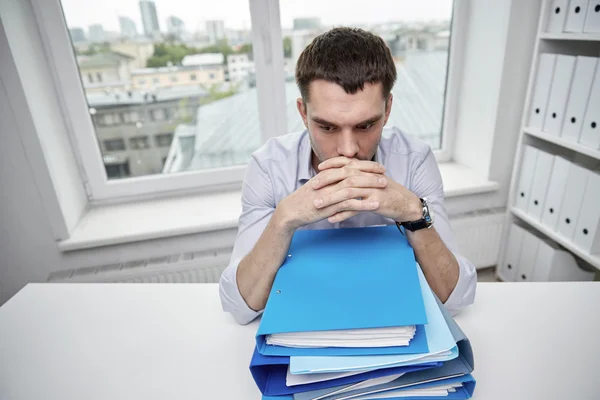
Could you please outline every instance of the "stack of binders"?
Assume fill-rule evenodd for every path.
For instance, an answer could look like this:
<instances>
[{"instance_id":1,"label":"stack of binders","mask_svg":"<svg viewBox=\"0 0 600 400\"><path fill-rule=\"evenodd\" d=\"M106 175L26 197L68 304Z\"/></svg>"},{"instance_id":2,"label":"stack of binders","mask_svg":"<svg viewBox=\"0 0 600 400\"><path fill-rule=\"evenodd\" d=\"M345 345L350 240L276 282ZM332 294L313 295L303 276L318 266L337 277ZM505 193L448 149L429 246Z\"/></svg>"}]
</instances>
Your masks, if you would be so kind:
<instances>
[{"instance_id":1,"label":"stack of binders","mask_svg":"<svg viewBox=\"0 0 600 400\"><path fill-rule=\"evenodd\" d=\"M432 292L415 260L413 250L394 225L386 226L324 230L298 230L293 237L288 256L276 276L256 336L256 347L250 363L250 371L264 399L280 400L409 399L466 399L471 397L475 386L472 351L468 339Z\"/></svg>"}]
</instances>

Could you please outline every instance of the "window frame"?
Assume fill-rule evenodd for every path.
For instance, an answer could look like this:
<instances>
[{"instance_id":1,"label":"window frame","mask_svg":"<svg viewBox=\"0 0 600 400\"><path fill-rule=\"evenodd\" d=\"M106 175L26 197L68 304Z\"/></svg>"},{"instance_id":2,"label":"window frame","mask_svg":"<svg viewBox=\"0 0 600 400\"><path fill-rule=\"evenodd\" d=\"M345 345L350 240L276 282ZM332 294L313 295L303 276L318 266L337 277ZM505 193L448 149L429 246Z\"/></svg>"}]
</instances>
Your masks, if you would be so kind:
<instances>
[{"instance_id":1,"label":"window frame","mask_svg":"<svg viewBox=\"0 0 600 400\"><path fill-rule=\"evenodd\" d=\"M59 102L70 138L76 150L75 154L90 204L112 203L178 193L222 190L240 187L246 169L245 165L234 166L207 170L189 171L173 174L158 174L115 180L107 179L101 151L97 141L94 125L89 113L86 97L60 0L31 0L38 28L59 97ZM285 104L284 54L278 43L283 43L278 0L248 0L251 18L253 53L256 74L259 121L262 134L262 143L271 138L287 133L287 114ZM466 2L455 0L453 6L442 128L441 149L433 151L439 162L451 161L458 116L458 97L464 53L463 46L468 15Z\"/></svg>"}]
</instances>

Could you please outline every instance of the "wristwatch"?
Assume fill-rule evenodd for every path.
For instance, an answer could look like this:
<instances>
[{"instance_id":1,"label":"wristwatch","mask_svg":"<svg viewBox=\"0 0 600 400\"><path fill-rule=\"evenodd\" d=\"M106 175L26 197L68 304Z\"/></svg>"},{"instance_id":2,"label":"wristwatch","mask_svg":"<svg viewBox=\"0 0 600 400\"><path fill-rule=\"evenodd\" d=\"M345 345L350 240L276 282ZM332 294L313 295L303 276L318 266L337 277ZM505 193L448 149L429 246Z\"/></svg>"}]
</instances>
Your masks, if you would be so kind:
<instances>
[{"instance_id":1,"label":"wristwatch","mask_svg":"<svg viewBox=\"0 0 600 400\"><path fill-rule=\"evenodd\" d=\"M414 221L402 222L395 222L399 229L401 225L404 228L414 232L421 229L430 228L433 224L433 217L429 209L428 203L426 198L420 198L422 205L422 218L418 220Z\"/></svg>"}]
</instances>

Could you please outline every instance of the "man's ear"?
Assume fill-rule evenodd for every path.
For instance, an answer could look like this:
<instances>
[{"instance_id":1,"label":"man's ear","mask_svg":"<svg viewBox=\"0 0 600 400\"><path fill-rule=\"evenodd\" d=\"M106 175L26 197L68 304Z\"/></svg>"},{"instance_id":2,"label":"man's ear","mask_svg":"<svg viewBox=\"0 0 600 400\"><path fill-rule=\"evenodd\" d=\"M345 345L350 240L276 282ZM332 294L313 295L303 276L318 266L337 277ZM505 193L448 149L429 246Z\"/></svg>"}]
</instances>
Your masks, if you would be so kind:
<instances>
[{"instance_id":1,"label":"man's ear","mask_svg":"<svg viewBox=\"0 0 600 400\"><path fill-rule=\"evenodd\" d=\"M303 99L301 97L297 99L297 108L300 115L306 127L308 128L307 117L307 113L306 106Z\"/></svg>"},{"instance_id":2,"label":"man's ear","mask_svg":"<svg viewBox=\"0 0 600 400\"><path fill-rule=\"evenodd\" d=\"M394 94L390 93L387 100L386 101L386 105L385 114L384 125L386 125L392 108L393 96L393 95Z\"/></svg>"}]
</instances>

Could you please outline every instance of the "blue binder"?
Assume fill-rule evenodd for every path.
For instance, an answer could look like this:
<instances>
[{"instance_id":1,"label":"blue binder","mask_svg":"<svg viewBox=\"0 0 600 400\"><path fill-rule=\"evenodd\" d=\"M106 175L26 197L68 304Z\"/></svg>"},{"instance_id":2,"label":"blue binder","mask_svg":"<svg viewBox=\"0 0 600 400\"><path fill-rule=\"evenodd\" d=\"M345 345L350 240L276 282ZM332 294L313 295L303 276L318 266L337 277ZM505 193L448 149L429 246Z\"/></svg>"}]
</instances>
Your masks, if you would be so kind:
<instances>
[{"instance_id":1,"label":"blue binder","mask_svg":"<svg viewBox=\"0 0 600 400\"><path fill-rule=\"evenodd\" d=\"M367 379L423 370L431 368L439 367L443 364L439 362L434 362L417 365L397 367L369 371L359 374L325 381L287 387L286 382L286 377L290 359L289 357L272 356L265 356L261 354L255 349L250 365L250 371L259 389L263 395L270 395L274 396L285 395L335 387L342 385L357 383Z\"/></svg>"},{"instance_id":2,"label":"blue binder","mask_svg":"<svg viewBox=\"0 0 600 400\"><path fill-rule=\"evenodd\" d=\"M411 354L429 352L423 326L427 321L413 250L404 236L400 234L395 225L371 227L318 230L300 230L295 233L291 243L288 256L276 275L257 333L256 339L258 351L264 355L285 356ZM374 348L294 348L281 346L267 345L265 339L266 335L278 333L407 326L415 325L418 330L408 346L401 346Z\"/></svg>"},{"instance_id":3,"label":"blue binder","mask_svg":"<svg viewBox=\"0 0 600 400\"><path fill-rule=\"evenodd\" d=\"M463 388L442 398L447 399L467 399L471 397L475 389L476 381L470 374L474 369L474 362L472 349L469 340L436 296L436 300L439 306L458 347L458 357L452 360L442 363L441 367L408 373L389 383L375 387L343 393L344 395L355 394L362 394L367 391L371 391L378 388L382 390L390 390L400 386L410 384L412 388L427 387L428 383L419 383L429 380L436 379L435 384L450 383L458 374L463 381ZM327 395L326 400L335 400L338 396L332 394L342 388L348 385L343 385L333 388L328 388L300 393L292 395L294 400L305 400ZM402 397L403 400L410 399L409 397ZM417 397L421 400L426 399L423 397Z\"/></svg>"}]
</instances>

